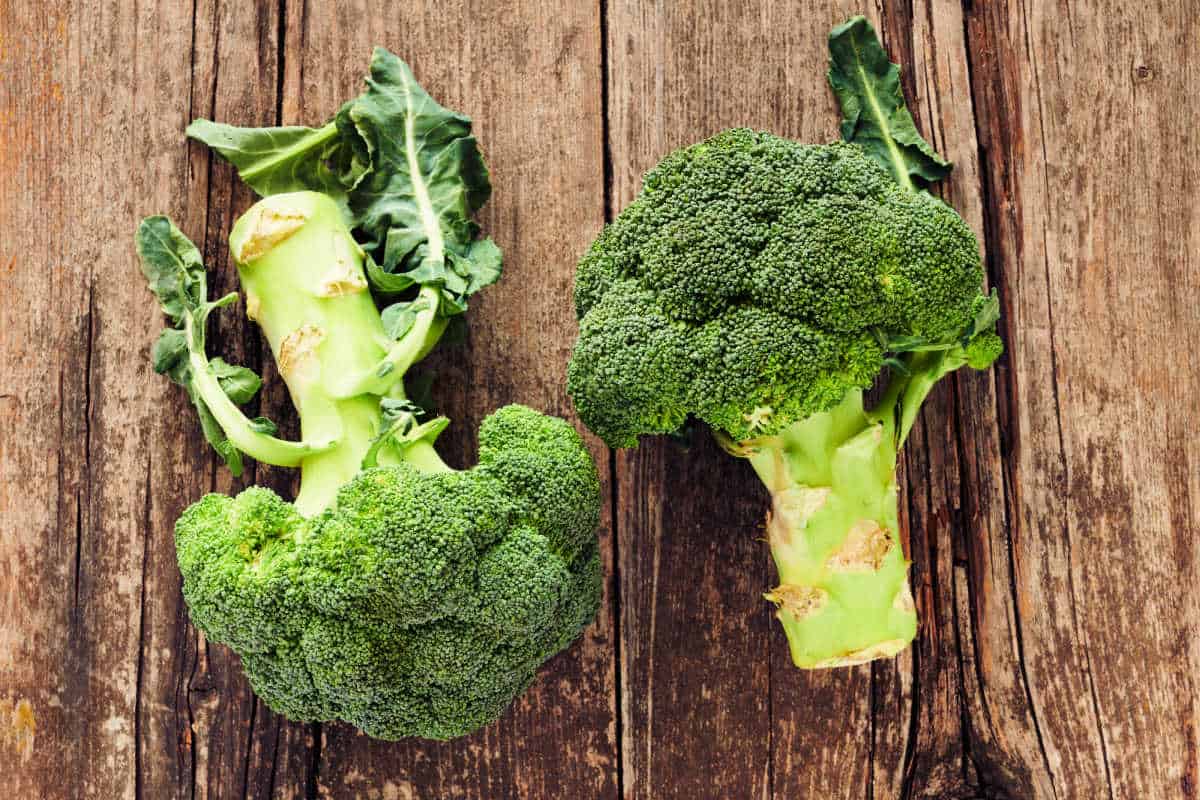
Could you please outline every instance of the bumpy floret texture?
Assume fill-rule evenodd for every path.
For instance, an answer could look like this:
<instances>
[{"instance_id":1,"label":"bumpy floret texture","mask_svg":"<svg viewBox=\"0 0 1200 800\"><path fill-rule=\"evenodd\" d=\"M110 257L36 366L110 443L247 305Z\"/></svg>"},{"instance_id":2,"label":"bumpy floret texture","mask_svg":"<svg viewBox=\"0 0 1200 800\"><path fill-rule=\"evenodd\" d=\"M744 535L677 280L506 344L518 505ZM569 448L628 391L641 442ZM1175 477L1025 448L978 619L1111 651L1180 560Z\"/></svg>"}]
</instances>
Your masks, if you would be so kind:
<instances>
[{"instance_id":1,"label":"bumpy floret texture","mask_svg":"<svg viewBox=\"0 0 1200 800\"><path fill-rule=\"evenodd\" d=\"M541 663L570 644L595 615L601 594L601 569L596 541L600 498L598 479L591 457L571 425L520 406L507 406L486 419L479 430L479 465L465 472L423 473L407 465L369 468L340 490L335 508L306 520L272 491L254 486L233 498L212 493L187 509L176 525L177 552L192 620L212 639L228 644L241 655L253 688L271 707L296 720L347 720L376 738L455 738L493 720L528 686Z\"/></svg>"},{"instance_id":2,"label":"bumpy floret texture","mask_svg":"<svg viewBox=\"0 0 1200 800\"><path fill-rule=\"evenodd\" d=\"M856 144L803 145L765 133L736 128L671 154L645 176L642 192L595 241L578 266L575 297L581 332L569 370L569 389L587 426L613 446L633 446L639 435L674 431L692 414L739 440L773 434L801 418L835 407L849 389L868 387L883 368L887 341L900 336L950 342L971 324L983 277L977 241L969 227L949 206L927 193L904 190ZM991 345L975 345L980 360Z\"/></svg>"}]
</instances>

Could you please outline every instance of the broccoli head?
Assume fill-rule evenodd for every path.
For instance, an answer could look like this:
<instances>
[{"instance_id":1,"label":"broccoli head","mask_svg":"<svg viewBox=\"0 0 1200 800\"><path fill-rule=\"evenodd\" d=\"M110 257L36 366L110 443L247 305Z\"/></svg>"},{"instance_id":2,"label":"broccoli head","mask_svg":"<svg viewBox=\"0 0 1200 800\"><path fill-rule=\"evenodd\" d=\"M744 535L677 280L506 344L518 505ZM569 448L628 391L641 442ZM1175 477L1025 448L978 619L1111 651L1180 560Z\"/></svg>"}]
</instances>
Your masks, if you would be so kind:
<instances>
[{"instance_id":1,"label":"broccoli head","mask_svg":"<svg viewBox=\"0 0 1200 800\"><path fill-rule=\"evenodd\" d=\"M197 628L239 653L251 685L270 707L298 721L346 720L376 738L455 738L496 719L533 680L538 667L577 638L599 608L602 580L596 532L601 501L597 470L578 433L566 422L514 404L494 412L480 426L478 464L467 470L450 469L433 446L449 420L432 416L406 393L404 377L466 309L468 297L500 275L500 253L491 240L478 240L470 214L485 201L491 186L466 118L443 109L422 91L403 62L377 49L367 91L322 129L243 130L199 120L188 130L234 162L243 178L265 196L236 221L229 239L250 316L261 326L300 418L302 441L279 440L269 419L248 419L238 407L251 399L262 382L254 372L205 354L206 318L237 295L210 301L200 252L167 218L144 219L136 237L145 275L171 323L154 346L154 367L185 388L199 414L202 430L236 475L244 457L301 469L300 491L292 503L265 488L251 487L234 497L211 493L188 508L177 522L175 540L185 599Z\"/></svg>"},{"instance_id":2,"label":"broccoli head","mask_svg":"<svg viewBox=\"0 0 1200 800\"><path fill-rule=\"evenodd\" d=\"M905 190L857 144L803 145L766 133L736 128L671 154L646 175L641 195L601 234L578 264L576 293L581 333L569 371L570 390L588 427L614 446L633 446L639 435L674 432L692 414L737 441L778 433L800 419L837 406L848 391L869 388L894 353L888 343L901 340L960 343L979 313L983 275L976 237L959 215L932 194ZM975 336L991 341L995 336L985 331Z\"/></svg>"},{"instance_id":3,"label":"broccoli head","mask_svg":"<svg viewBox=\"0 0 1200 800\"><path fill-rule=\"evenodd\" d=\"M404 463L365 469L339 490L335 506L307 519L269 489L250 487L234 498L212 493L189 508L177 522L176 541L186 600L194 623L212 639L228 644L243 656L253 689L270 705L296 720L344 719L379 738L414 736L442 739L461 735L495 719L532 680L539 665L572 641L595 613L601 590L601 571L595 538L600 490L594 467L573 427L515 404L493 413L480 428L480 463L470 470L425 472ZM543 479L529 481L532 469Z\"/></svg>"},{"instance_id":4,"label":"broccoli head","mask_svg":"<svg viewBox=\"0 0 1200 800\"><path fill-rule=\"evenodd\" d=\"M646 174L640 194L602 232L579 262L574 296L581 329L568 370L568 389L584 422L613 447L635 446L642 435L674 432L694 417L710 425L727 451L749 459L774 497L768 530L781 582L767 597L777 604L798 666L851 664L898 652L915 634L915 621L895 512L895 459L924 398L939 378L963 365L985 369L1003 350L994 331L999 301L981 291L984 275L976 236L956 211L922 187L950 169L918 135L900 95L898 77L866 21L857 17L831 33L831 82L843 105L843 142L807 146L764 132L736 128L670 154ZM890 373L882 399L870 412L863 405L863 392Z\"/></svg>"}]
</instances>

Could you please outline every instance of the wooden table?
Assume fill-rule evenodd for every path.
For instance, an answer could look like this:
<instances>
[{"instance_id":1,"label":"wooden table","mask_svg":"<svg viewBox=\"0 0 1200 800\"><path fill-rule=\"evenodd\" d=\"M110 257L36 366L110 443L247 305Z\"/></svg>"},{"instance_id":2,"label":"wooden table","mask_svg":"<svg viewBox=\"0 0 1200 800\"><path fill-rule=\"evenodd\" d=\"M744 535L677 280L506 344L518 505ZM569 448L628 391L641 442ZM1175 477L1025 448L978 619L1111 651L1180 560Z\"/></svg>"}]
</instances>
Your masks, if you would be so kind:
<instances>
[{"instance_id":1,"label":"wooden table","mask_svg":"<svg viewBox=\"0 0 1200 800\"><path fill-rule=\"evenodd\" d=\"M905 70L905 87L920 128L958 166L944 193L980 235L1003 305L1008 352L994 371L946 380L932 396L903 461L904 510L922 625L918 645L892 662L808 674L795 670L761 593L773 576L760 531L765 499L750 471L702 437L688 455L664 439L614 456L592 440L612 500L602 534L610 583L600 618L499 723L456 743L373 742L344 724L292 725L255 700L232 653L197 636L182 602L170 531L177 513L203 493L260 482L288 492L293 475L261 467L234 481L205 446L181 391L151 373L147 350L161 322L136 266L131 237L140 216L165 211L202 244L219 294L235 286L224 237L252 194L181 131L197 115L240 124L319 123L357 90L373 43L390 46L444 104L472 115L491 164L496 194L480 220L508 254L504 279L472 303L470 345L438 355L439 399L456 423L444 440L459 464L473 459L473 431L488 409L517 400L570 416L563 374L575 329L570 299L574 260L662 154L730 125L751 125L810 142L835 138L837 117L824 81L825 33L863 5L843 0L750 3L712 0L446 0L422 3L190 0L0 0L0 798L688 798L1196 798L1199 791L1200 572L1200 117L1195 92L1200 36L1195 0L882 0L864 5ZM216 322L215 347L253 366L270 361L256 329L227 312ZM282 385L270 365L265 410L290 420Z\"/></svg>"}]
</instances>

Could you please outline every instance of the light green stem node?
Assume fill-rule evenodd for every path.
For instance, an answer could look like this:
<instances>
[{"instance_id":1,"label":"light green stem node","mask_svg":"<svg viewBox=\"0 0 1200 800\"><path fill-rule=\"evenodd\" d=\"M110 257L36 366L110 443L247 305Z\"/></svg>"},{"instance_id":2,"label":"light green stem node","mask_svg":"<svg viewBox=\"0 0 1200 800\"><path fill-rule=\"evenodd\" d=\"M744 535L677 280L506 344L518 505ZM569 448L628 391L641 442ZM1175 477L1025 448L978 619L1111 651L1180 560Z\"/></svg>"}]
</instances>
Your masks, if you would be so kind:
<instances>
[{"instance_id":1,"label":"light green stem node","mask_svg":"<svg viewBox=\"0 0 1200 800\"><path fill-rule=\"evenodd\" d=\"M904 556L897 519L896 442L885 424L865 414L861 392L855 391L831 411L810 416L776 435L742 443L756 472L772 494L772 508L768 515L767 533L780 584L764 596L778 606L777 616L784 628L794 663L803 669L843 666L894 656L910 643L916 634L916 617L908 580L909 563Z\"/></svg>"},{"instance_id":2,"label":"light green stem node","mask_svg":"<svg viewBox=\"0 0 1200 800\"><path fill-rule=\"evenodd\" d=\"M300 462L303 486L294 503L302 515L313 516L334 503L337 490L359 472L365 455L381 428L380 397L399 387L405 370L441 335L435 302L426 318L397 343L389 339L368 288L363 268L364 253L352 237L335 201L318 192L298 192L268 196L253 206L235 223L229 243L247 299L248 314L262 327L301 420L302 436L307 441L337 440L331 449L305 456ZM423 448L409 448L417 468L446 468ZM392 370L379 369L397 349L404 351Z\"/></svg>"}]
</instances>

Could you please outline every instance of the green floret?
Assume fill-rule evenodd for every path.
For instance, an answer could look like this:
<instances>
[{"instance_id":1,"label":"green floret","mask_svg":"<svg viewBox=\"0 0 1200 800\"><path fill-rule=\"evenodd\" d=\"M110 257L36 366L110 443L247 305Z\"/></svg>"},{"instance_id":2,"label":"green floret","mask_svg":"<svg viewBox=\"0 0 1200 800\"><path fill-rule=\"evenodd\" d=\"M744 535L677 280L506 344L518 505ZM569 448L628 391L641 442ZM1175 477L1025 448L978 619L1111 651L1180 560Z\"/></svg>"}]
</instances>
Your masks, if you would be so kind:
<instances>
[{"instance_id":1,"label":"green floret","mask_svg":"<svg viewBox=\"0 0 1200 800\"><path fill-rule=\"evenodd\" d=\"M999 336L990 331L985 331L972 338L968 343L965 350L966 363L969 367L979 370L986 369L998 359L1003 353L1003 343Z\"/></svg>"},{"instance_id":2,"label":"green floret","mask_svg":"<svg viewBox=\"0 0 1200 800\"><path fill-rule=\"evenodd\" d=\"M884 366L888 341L904 337L936 342L957 337L970 326L983 272L974 235L954 211L931 195L904 190L859 145L802 145L768 134L738 129L672 154L647 175L642 195L618 217L579 264L576 297L582 336L569 373L569 387L588 425L609 442L625 445L636 435L671 431L692 413L737 440L777 431L800 418L835 407L848 390L869 387ZM770 426L760 424L764 407L772 411ZM633 374L619 364L637 361Z\"/></svg>"},{"instance_id":3,"label":"green floret","mask_svg":"<svg viewBox=\"0 0 1200 800\"><path fill-rule=\"evenodd\" d=\"M797 665L808 667L853 663L898 653L914 635L916 625L896 516L895 459L929 391L940 378L963 366L986 369L1004 350L995 330L999 300L981 291L984 272L974 232L952 208L923 188L950 170L917 133L899 91L898 68L890 63L866 21L857 17L831 33L831 82L843 106L843 142L807 146L764 132L736 128L670 154L646 174L640 194L599 236L579 262L574 296L580 331L568 370L568 389L585 424L613 447L635 446L640 436L676 431L692 416L710 425L727 451L749 459L774 499L767 529L781 582L767 597L777 604ZM882 400L868 410L863 392L882 383Z\"/></svg>"},{"instance_id":4,"label":"green floret","mask_svg":"<svg viewBox=\"0 0 1200 800\"><path fill-rule=\"evenodd\" d=\"M182 386L199 414L202 432L236 475L247 458L301 469L300 491L292 504L265 488L250 487L234 498L212 493L187 509L176 523L176 549L191 619L211 639L239 653L252 688L270 707L296 721L344 720L380 738L462 736L496 719L533 680L541 665L576 639L599 609L602 583L596 531L600 520L600 482L589 451L572 425L523 406L505 406L482 421L477 466L461 471L446 466L433 445L450 420L432 416L406 395L406 372L430 352L473 294L500 276L500 252L470 218L491 192L488 174L466 118L441 107L418 86L407 66L385 50L375 51L366 91L322 128L243 129L197 120L188 131L228 157L263 198L237 220L229 237L249 315L262 329L300 418L302 441L276 439L274 423L241 412L262 384L257 374L205 353L207 319L238 296L209 301L201 252L165 216L144 219L136 237L145 275L170 323L153 348L154 368Z\"/></svg>"},{"instance_id":5,"label":"green floret","mask_svg":"<svg viewBox=\"0 0 1200 800\"><path fill-rule=\"evenodd\" d=\"M194 622L212 638L245 652L262 652L270 649L275 641L293 635L298 627L292 613L295 540L307 531L309 522L267 488L250 487L234 499L212 493L187 509L176 524L176 548L180 568L185 577L183 592Z\"/></svg>"},{"instance_id":6,"label":"green floret","mask_svg":"<svg viewBox=\"0 0 1200 800\"><path fill-rule=\"evenodd\" d=\"M510 405L489 416L479 428L479 470L485 475L495 478L518 504L518 519L546 538L552 551L567 559L573 559L595 540L595 531L600 523L599 508L600 487L594 463L581 438L574 428L560 419L548 417L523 406Z\"/></svg>"},{"instance_id":7,"label":"green floret","mask_svg":"<svg viewBox=\"0 0 1200 800\"><path fill-rule=\"evenodd\" d=\"M241 654L253 687L270 705L296 720L346 719L372 736L446 738L461 735L495 718L530 683L541 664L572 642L600 606L601 576L595 537L600 498L598 474L577 433L564 421L543 416L523 406L508 406L491 415L481 426L480 465L464 472L422 472L405 463L365 470L339 492L336 506L309 520L266 488L250 487L235 498L211 494L188 509L176 525L184 592L195 623L213 640L227 643Z\"/></svg>"}]
</instances>

